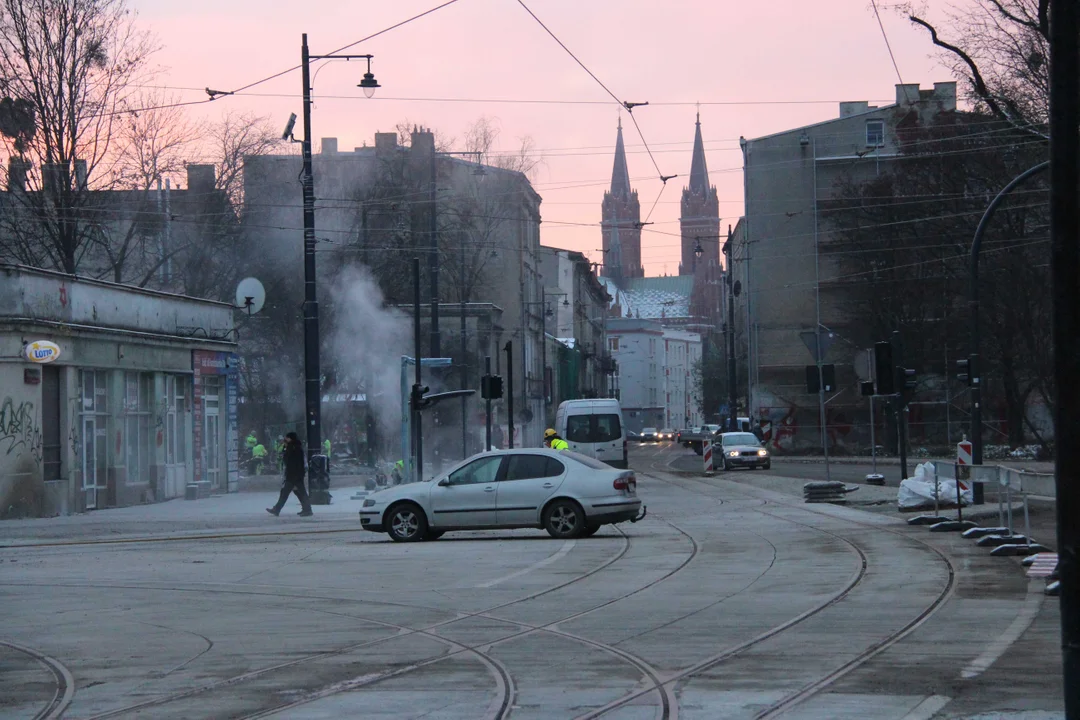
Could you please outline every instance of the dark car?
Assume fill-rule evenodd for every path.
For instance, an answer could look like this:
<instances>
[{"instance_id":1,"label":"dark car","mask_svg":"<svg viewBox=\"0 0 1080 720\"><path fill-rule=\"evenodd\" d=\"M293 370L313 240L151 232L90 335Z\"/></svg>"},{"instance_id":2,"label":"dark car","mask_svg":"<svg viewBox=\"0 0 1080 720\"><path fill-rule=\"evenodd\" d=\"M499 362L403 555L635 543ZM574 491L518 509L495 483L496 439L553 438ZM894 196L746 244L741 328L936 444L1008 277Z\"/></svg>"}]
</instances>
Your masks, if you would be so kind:
<instances>
[{"instance_id":1,"label":"dark car","mask_svg":"<svg viewBox=\"0 0 1080 720\"><path fill-rule=\"evenodd\" d=\"M659 434L656 428L643 428L640 434L641 441L646 442L654 442L659 440Z\"/></svg>"},{"instance_id":2,"label":"dark car","mask_svg":"<svg viewBox=\"0 0 1080 720\"><path fill-rule=\"evenodd\" d=\"M722 458L722 468L727 471L739 467L770 469L771 465L771 458L768 450L764 448L756 436L748 432L730 432L719 435L713 447L714 467L718 458Z\"/></svg>"}]
</instances>

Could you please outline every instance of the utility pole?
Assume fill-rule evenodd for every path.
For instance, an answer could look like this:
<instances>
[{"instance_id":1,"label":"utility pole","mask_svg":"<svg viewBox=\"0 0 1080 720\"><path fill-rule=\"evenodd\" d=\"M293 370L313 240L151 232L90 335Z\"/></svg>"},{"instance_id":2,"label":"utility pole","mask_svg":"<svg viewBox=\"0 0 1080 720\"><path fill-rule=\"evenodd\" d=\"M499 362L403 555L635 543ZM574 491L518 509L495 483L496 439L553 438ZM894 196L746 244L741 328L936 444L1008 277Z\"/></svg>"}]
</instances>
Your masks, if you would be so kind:
<instances>
[{"instance_id":1,"label":"utility pole","mask_svg":"<svg viewBox=\"0 0 1080 720\"><path fill-rule=\"evenodd\" d=\"M437 225L437 178L436 155L434 144L434 136L432 133L432 145L430 161L429 204L429 253L428 257L430 289L430 357L441 357L439 322L439 267Z\"/></svg>"},{"instance_id":2,"label":"utility pole","mask_svg":"<svg viewBox=\"0 0 1080 720\"><path fill-rule=\"evenodd\" d=\"M319 342L319 311L316 288L315 219L315 201L313 181L311 112L312 106L310 68L310 60L351 59L367 59L368 69L359 85L369 99L379 86L371 72L372 55L310 55L307 34L303 32L301 52L303 137L302 142L302 171L301 176L303 203L304 270L305 285L303 311L305 390L305 420L309 476L309 488L313 504L326 504L330 503L328 464L322 452L321 423L321 376Z\"/></svg>"},{"instance_id":3,"label":"utility pole","mask_svg":"<svg viewBox=\"0 0 1080 720\"><path fill-rule=\"evenodd\" d=\"M729 224L727 241L724 246L724 251L727 257L727 266L726 270L728 294L727 301L727 317L726 326L727 344L730 429L737 430L737 411L736 406L737 400L736 381L734 322L734 279L732 271L732 230Z\"/></svg>"},{"instance_id":4,"label":"utility pole","mask_svg":"<svg viewBox=\"0 0 1080 720\"><path fill-rule=\"evenodd\" d=\"M1080 571L1078 519L1080 515L1080 488L1075 480L1080 474L1080 447L1074 440L1080 430L1080 289L1076 282L1076 271L1080 264L1080 211L1076 202L1080 181L1080 139L1076 130L1080 122L1080 61L1076 41L1080 28L1080 7L1075 0L1051 0L1050 5L1050 182L1051 267L1053 302L1054 372L1057 394L1054 411L1057 448L1055 472L1058 554L1065 704L1065 717L1069 720L1080 720Z\"/></svg>"},{"instance_id":5,"label":"utility pole","mask_svg":"<svg viewBox=\"0 0 1080 720\"><path fill-rule=\"evenodd\" d=\"M466 290L467 286L465 272L466 261L465 234L461 233L460 251L461 283L461 292L459 296L460 306L460 390L467 390L468 374L467 346L466 337L467 328L466 317ZM467 404L468 400L464 394L461 400L461 422L463 459L468 458Z\"/></svg>"},{"instance_id":6,"label":"utility pole","mask_svg":"<svg viewBox=\"0 0 1080 720\"><path fill-rule=\"evenodd\" d=\"M304 260L304 272L305 284L303 314L305 372L305 421L308 461L309 468L313 465L312 458L321 452L321 377L319 343L319 312L316 289L315 214L315 203L313 183L311 114L310 61L307 34L303 33L302 38L301 58L302 62L303 105L302 111L304 130L302 145L302 173Z\"/></svg>"},{"instance_id":7,"label":"utility pole","mask_svg":"<svg viewBox=\"0 0 1080 720\"><path fill-rule=\"evenodd\" d=\"M508 429L508 449L514 449L514 412L513 400L514 396L513 379L513 366L512 341L507 341L505 348L507 364L507 386L505 391L507 399Z\"/></svg>"},{"instance_id":8,"label":"utility pole","mask_svg":"<svg viewBox=\"0 0 1080 720\"><path fill-rule=\"evenodd\" d=\"M412 389L410 407L413 440L412 444L414 459L414 481L422 481L422 469L423 463L420 401L423 393L421 372L422 362L420 313L421 300L420 277L420 261L418 257L414 257L412 265L414 290L413 310L414 314L414 349L415 357L414 384Z\"/></svg>"},{"instance_id":9,"label":"utility pole","mask_svg":"<svg viewBox=\"0 0 1080 720\"><path fill-rule=\"evenodd\" d=\"M484 452L490 451L492 439L491 410L491 400L490 393L487 393L488 397L485 399L486 407L486 442ZM485 375L490 379L491 373L491 356L485 356Z\"/></svg>"},{"instance_id":10,"label":"utility pole","mask_svg":"<svg viewBox=\"0 0 1080 720\"><path fill-rule=\"evenodd\" d=\"M897 424L898 448L900 458L901 474L901 480L908 478L907 465L907 429L906 400L903 375L894 369L895 377L895 404ZM902 339L899 331L893 331L891 337L894 368L904 368Z\"/></svg>"}]
</instances>

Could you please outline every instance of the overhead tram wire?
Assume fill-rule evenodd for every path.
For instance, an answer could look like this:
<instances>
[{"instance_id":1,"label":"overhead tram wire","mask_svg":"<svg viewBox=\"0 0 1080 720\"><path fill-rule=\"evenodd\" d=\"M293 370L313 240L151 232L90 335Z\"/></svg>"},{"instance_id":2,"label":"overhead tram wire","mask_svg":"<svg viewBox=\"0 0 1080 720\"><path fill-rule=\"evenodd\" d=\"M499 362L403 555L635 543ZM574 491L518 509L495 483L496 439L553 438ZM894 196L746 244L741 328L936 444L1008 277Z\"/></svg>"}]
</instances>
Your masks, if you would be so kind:
<instances>
[{"instance_id":1,"label":"overhead tram wire","mask_svg":"<svg viewBox=\"0 0 1080 720\"><path fill-rule=\"evenodd\" d=\"M633 113L633 109L637 104L622 100L605 85L554 33L529 7L523 0L515 0L544 30L620 107L626 109L632 120L641 141L647 151L659 178L665 186L667 181L657 163Z\"/></svg>"},{"instance_id":2,"label":"overhead tram wire","mask_svg":"<svg viewBox=\"0 0 1080 720\"><path fill-rule=\"evenodd\" d=\"M96 117L107 117L177 107L199 105L209 103L221 98L238 95L249 89L278 78L300 69L302 65L296 65L270 75L232 90L211 94L209 98L204 99L125 109L101 114ZM394 24L333 51L329 54L336 54L410 23L458 2L458 0L446 0L445 2ZM189 90L209 93L209 89L182 88ZM286 97L294 97L291 95L282 95ZM251 97L256 94L246 94Z\"/></svg>"},{"instance_id":3,"label":"overhead tram wire","mask_svg":"<svg viewBox=\"0 0 1080 720\"><path fill-rule=\"evenodd\" d=\"M872 7L884 40L887 49L899 82L902 86L904 83L898 65L881 18L877 5L876 0L871 0Z\"/></svg>"}]
</instances>

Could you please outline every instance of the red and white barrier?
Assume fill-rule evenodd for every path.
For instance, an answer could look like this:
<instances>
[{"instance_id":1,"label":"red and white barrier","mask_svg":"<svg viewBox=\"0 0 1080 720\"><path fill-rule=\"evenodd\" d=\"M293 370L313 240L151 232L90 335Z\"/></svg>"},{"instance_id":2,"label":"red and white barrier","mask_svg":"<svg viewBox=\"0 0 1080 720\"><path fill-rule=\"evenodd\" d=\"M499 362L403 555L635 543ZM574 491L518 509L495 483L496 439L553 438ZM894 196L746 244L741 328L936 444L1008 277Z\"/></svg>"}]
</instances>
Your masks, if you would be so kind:
<instances>
[{"instance_id":1,"label":"red and white barrier","mask_svg":"<svg viewBox=\"0 0 1080 720\"><path fill-rule=\"evenodd\" d=\"M957 444L957 464L961 465L972 466L972 459L973 447L971 441L964 440Z\"/></svg>"},{"instance_id":2,"label":"red and white barrier","mask_svg":"<svg viewBox=\"0 0 1080 720\"><path fill-rule=\"evenodd\" d=\"M713 463L712 444L707 438L703 443L704 472L708 473L714 471Z\"/></svg>"}]
</instances>

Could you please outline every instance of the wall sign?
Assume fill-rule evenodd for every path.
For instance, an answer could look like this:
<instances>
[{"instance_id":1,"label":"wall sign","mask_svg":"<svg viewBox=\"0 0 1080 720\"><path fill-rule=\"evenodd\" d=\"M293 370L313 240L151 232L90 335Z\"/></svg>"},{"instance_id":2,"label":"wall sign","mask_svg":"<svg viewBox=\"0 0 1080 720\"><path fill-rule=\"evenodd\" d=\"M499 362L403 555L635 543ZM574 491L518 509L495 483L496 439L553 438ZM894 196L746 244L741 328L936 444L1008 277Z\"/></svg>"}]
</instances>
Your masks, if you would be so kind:
<instances>
[{"instance_id":1,"label":"wall sign","mask_svg":"<svg viewBox=\"0 0 1080 720\"><path fill-rule=\"evenodd\" d=\"M43 340L30 342L26 345L24 350L25 356L30 362L39 363L50 363L58 359L61 353L60 347L54 342Z\"/></svg>"}]
</instances>

